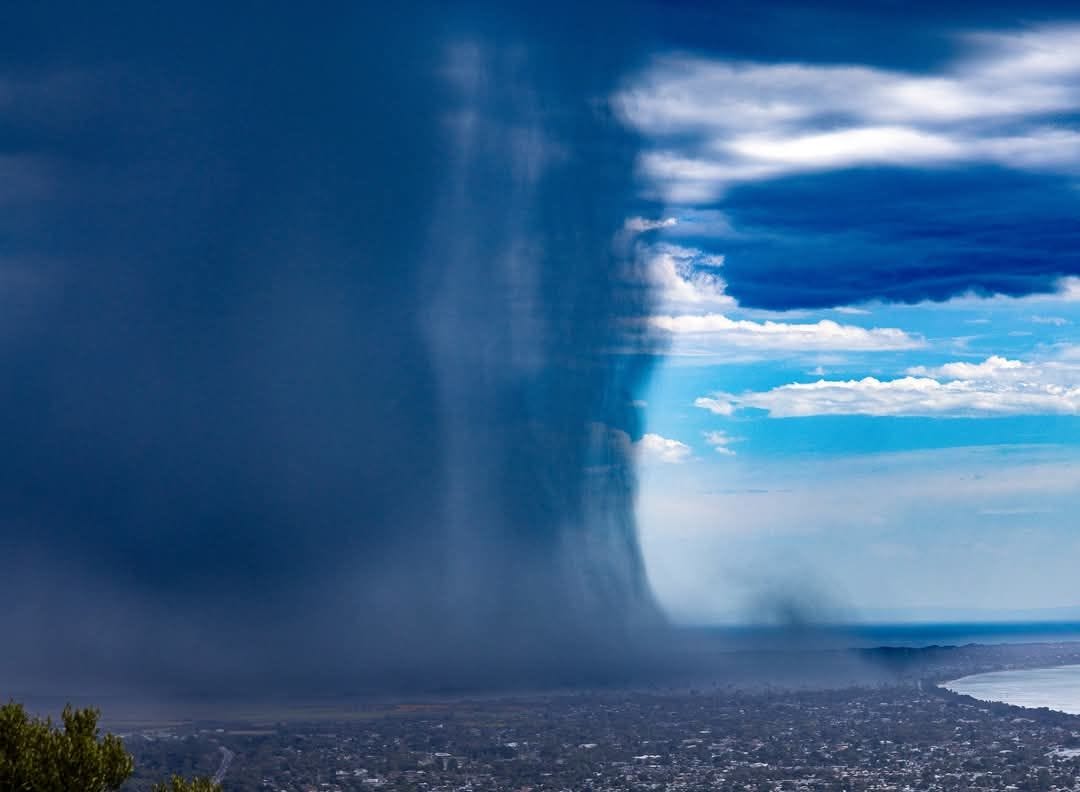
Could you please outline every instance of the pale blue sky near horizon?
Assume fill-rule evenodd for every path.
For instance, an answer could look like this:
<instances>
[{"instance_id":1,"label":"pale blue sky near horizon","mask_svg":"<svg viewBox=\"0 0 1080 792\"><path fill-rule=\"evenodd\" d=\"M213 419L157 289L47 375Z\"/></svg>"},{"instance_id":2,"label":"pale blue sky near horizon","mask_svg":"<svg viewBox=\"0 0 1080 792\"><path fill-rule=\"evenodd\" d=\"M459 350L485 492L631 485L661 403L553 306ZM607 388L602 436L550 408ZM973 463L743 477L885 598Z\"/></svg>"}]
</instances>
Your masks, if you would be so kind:
<instances>
[{"instance_id":1,"label":"pale blue sky near horizon","mask_svg":"<svg viewBox=\"0 0 1080 792\"><path fill-rule=\"evenodd\" d=\"M753 619L752 604L763 584L758 576L740 582L739 568L770 568L776 581L811 576L832 604L862 618L844 603L858 603L869 619L875 610L888 609L899 619L915 618L937 608L944 617L1008 618L1011 610L1080 606L1074 564L1080 550L1075 514L1080 513L1080 417L1023 409L955 416L889 414L902 407L876 406L883 414L776 416L749 406L724 416L694 404L718 393L767 393L790 383L890 381L909 376L909 369L963 363L982 365L995 356L1030 367L1049 366L1066 388L1077 381L1079 368L1068 359L1073 348L1061 337L1080 320L1080 303L1046 300L1043 306L1068 325L1031 323L1034 307L974 300L970 310L936 306L880 307L852 319L861 326L895 326L914 334L942 333L923 348L900 352L760 354L759 360L699 362L674 356L662 361L644 399L646 432L674 443L654 449L641 442L639 513L644 550L654 588L673 618L696 621ZM968 320L990 314L993 325L971 325ZM812 323L829 312L817 312L793 321Z\"/></svg>"}]
</instances>

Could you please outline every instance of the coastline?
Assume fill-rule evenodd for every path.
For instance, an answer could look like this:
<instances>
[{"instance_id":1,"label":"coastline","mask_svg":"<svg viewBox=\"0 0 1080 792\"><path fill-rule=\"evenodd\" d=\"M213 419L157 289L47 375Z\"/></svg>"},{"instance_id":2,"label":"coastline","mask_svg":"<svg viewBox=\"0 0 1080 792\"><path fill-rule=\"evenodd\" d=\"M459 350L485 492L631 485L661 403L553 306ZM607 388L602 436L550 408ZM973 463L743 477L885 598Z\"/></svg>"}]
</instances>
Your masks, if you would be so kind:
<instances>
[{"instance_id":1,"label":"coastline","mask_svg":"<svg viewBox=\"0 0 1080 792\"><path fill-rule=\"evenodd\" d=\"M968 696L981 702L1004 704L1033 710L1046 709L1070 715L1080 715L1080 662L1030 668L1011 668L971 674L938 683L938 687L959 695Z\"/></svg>"}]
</instances>

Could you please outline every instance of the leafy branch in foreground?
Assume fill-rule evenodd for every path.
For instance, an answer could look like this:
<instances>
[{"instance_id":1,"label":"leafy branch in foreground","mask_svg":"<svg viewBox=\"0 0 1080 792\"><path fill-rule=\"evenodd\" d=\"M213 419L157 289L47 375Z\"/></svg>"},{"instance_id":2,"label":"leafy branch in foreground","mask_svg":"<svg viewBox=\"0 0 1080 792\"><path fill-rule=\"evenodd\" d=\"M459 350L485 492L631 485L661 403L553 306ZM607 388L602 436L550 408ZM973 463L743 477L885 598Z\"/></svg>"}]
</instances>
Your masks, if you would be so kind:
<instances>
[{"instance_id":1,"label":"leafy branch in foreground","mask_svg":"<svg viewBox=\"0 0 1080 792\"><path fill-rule=\"evenodd\" d=\"M13 701L0 707L0 789L4 792L114 792L133 774L134 763L119 737L111 734L101 735L98 727L99 711L91 708L77 709L66 705L61 716L63 728L55 727L51 719L30 718L22 705ZM220 787L207 779L185 780L177 776L168 783L155 786L153 792L220 792Z\"/></svg>"}]
</instances>

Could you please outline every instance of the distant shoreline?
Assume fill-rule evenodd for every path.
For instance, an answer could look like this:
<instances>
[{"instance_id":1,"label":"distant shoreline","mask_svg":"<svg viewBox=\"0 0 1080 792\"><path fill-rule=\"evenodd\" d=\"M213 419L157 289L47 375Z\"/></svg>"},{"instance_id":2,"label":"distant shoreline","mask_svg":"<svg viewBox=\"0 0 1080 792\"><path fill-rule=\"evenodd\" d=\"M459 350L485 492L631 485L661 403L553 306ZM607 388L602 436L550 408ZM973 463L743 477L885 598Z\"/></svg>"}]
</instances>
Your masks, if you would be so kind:
<instances>
[{"instance_id":1,"label":"distant shoreline","mask_svg":"<svg viewBox=\"0 0 1080 792\"><path fill-rule=\"evenodd\" d=\"M1044 708L1071 715L1080 715L1080 663L1068 663L1059 665L1031 668L1011 668L967 675L938 684L946 690L984 702L1007 704L1028 709L1039 709Z\"/></svg>"},{"instance_id":2,"label":"distant shoreline","mask_svg":"<svg viewBox=\"0 0 1080 792\"><path fill-rule=\"evenodd\" d=\"M712 635L731 642L736 648L741 644L757 648L769 643L805 643L856 649L872 649L890 646L921 648L936 646L990 645L1020 643L1048 643L1080 641L1080 620L1017 620L1011 621L873 622L816 622L785 624L689 626L678 629Z\"/></svg>"}]
</instances>

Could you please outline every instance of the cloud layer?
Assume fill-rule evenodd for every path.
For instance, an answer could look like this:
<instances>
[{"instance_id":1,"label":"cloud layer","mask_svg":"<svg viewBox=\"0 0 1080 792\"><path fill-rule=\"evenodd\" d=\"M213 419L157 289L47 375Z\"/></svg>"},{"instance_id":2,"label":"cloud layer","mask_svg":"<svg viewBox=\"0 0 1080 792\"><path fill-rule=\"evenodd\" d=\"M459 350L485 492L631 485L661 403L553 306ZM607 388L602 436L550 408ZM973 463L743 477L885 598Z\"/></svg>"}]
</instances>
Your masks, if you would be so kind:
<instances>
[{"instance_id":1,"label":"cloud layer","mask_svg":"<svg viewBox=\"0 0 1080 792\"><path fill-rule=\"evenodd\" d=\"M616 97L616 105L630 125L657 138L695 138L694 150L662 145L644 157L642 167L668 200L678 203L712 201L732 185L806 172L870 165L920 166L978 162L1025 169L1075 172L1080 163L1080 132L1056 118L1080 108L1080 26L967 36L970 53L939 74L919 75L858 65L729 62L684 55L659 57L645 74Z\"/></svg>"},{"instance_id":2,"label":"cloud layer","mask_svg":"<svg viewBox=\"0 0 1080 792\"><path fill-rule=\"evenodd\" d=\"M980 363L954 362L936 368L916 367L909 370L907 376L889 380L867 377L857 380L820 380L808 383L791 383L761 392L748 392L737 395L722 394L698 399L694 405L715 413L730 414L736 409L753 408L767 411L770 417L779 418L837 415L950 417L994 417L1020 415L1080 415L1080 367L1064 362L1030 363L993 356Z\"/></svg>"}]
</instances>

